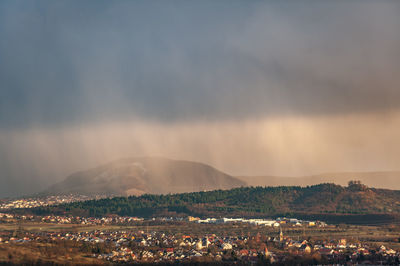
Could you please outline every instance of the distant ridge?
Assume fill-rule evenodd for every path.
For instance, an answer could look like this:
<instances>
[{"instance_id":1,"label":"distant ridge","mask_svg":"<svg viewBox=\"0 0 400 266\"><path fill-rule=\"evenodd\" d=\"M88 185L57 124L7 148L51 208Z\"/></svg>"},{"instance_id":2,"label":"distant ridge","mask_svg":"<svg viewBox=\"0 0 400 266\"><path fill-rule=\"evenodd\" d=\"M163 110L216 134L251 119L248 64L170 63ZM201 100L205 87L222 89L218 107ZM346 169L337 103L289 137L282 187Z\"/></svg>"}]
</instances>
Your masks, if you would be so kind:
<instances>
[{"instance_id":1,"label":"distant ridge","mask_svg":"<svg viewBox=\"0 0 400 266\"><path fill-rule=\"evenodd\" d=\"M349 172L327 173L315 175L299 177L275 176L241 176L237 178L246 182L251 186L300 186L315 185L321 183L334 183L340 185L346 185L351 180L358 180L370 187L392 189L400 190L400 171L378 171L374 172Z\"/></svg>"},{"instance_id":2,"label":"distant ridge","mask_svg":"<svg viewBox=\"0 0 400 266\"><path fill-rule=\"evenodd\" d=\"M69 194L71 193L89 195L97 194L116 195L141 195L146 193L157 194L162 194L188 192L221 189L228 189L236 187L245 186L246 182L238 179L222 172L208 165L202 163L179 160L175 160L159 157L140 157L136 158L128 158L119 160L99 166L95 168L75 173L69 176L63 181L49 187L43 194Z\"/></svg>"}]
</instances>

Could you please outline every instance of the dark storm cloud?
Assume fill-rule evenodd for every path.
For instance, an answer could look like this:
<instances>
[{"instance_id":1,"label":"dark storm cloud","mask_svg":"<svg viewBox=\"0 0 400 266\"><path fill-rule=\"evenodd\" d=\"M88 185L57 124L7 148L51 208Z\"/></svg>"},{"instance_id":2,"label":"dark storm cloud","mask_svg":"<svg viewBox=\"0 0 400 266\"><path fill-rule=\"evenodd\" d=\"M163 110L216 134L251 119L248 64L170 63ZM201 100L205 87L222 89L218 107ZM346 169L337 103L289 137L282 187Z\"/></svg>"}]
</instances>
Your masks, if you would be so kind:
<instances>
[{"instance_id":1,"label":"dark storm cloud","mask_svg":"<svg viewBox=\"0 0 400 266\"><path fill-rule=\"evenodd\" d=\"M0 94L0 127L29 126L40 124L64 124L140 117L157 121L181 121L197 119L240 119L291 114L330 114L398 109L400 102L400 58L399 3L395 1L302 1L269 2L227 1L36 1L30 2L2 1L0 11Z\"/></svg>"},{"instance_id":2,"label":"dark storm cloud","mask_svg":"<svg viewBox=\"0 0 400 266\"><path fill-rule=\"evenodd\" d=\"M205 162L232 174L303 175L322 172L349 171L396 170L399 164L400 79L400 1L338 1L243 1L233 0L203 1L4 1L0 2L0 196L26 194L38 191L74 172L124 157L153 155Z\"/></svg>"}]
</instances>

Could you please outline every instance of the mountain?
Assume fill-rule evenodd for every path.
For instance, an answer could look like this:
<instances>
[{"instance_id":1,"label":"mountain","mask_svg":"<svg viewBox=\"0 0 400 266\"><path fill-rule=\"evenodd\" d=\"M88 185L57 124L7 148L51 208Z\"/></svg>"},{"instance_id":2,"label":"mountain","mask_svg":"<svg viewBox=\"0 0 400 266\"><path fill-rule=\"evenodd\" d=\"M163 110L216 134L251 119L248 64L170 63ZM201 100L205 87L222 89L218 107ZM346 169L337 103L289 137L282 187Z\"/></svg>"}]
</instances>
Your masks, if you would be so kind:
<instances>
[{"instance_id":1,"label":"mountain","mask_svg":"<svg viewBox=\"0 0 400 266\"><path fill-rule=\"evenodd\" d=\"M321 184L302 188L297 186L285 187L244 187L227 190L220 190L205 192L198 192L167 195L147 195L106 199L72 203L64 205L35 209L31 210L37 214L58 213L62 214L67 213L78 215L97 216L112 214L147 217L162 216L184 216L188 215L206 217L260 217L285 216L309 219L319 219L327 221L368 223L389 221L393 222L398 221L400 214L400 191L370 188L354 181L346 187L333 184Z\"/></svg>"},{"instance_id":2,"label":"mountain","mask_svg":"<svg viewBox=\"0 0 400 266\"><path fill-rule=\"evenodd\" d=\"M371 187L393 189L400 189L400 171L382 171L380 172L352 172L332 173L328 173L316 175L299 177L270 176L242 176L237 178L244 181L249 185L254 186L302 186L313 185L323 183L333 183L341 185L346 185L351 180L359 180L366 185Z\"/></svg>"},{"instance_id":3,"label":"mountain","mask_svg":"<svg viewBox=\"0 0 400 266\"><path fill-rule=\"evenodd\" d=\"M236 187L245 186L245 182L219 171L208 165L200 163L187 161L169 159L157 157L142 157L140 158L131 158L118 160L92 169L75 173L69 176L63 181L52 186L42 193L47 194L67 194L72 193L89 195L96 194L121 195L139 195L147 193L156 194L161 194L186 192L221 189L228 189Z\"/></svg>"}]
</instances>

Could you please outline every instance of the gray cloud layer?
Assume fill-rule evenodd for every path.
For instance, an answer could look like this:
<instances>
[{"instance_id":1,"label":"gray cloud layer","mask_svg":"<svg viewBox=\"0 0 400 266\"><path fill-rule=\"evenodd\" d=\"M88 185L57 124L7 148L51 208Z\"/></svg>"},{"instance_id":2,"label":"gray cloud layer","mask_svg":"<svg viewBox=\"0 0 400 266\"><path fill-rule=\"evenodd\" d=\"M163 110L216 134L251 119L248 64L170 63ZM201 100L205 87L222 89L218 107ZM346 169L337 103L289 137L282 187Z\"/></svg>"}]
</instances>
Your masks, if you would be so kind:
<instances>
[{"instance_id":1,"label":"gray cloud layer","mask_svg":"<svg viewBox=\"0 0 400 266\"><path fill-rule=\"evenodd\" d=\"M227 1L66 1L0 1L0 185L0 196L36 190L63 177L71 172L121 157L140 155L159 155L207 162L233 174L280 174L299 175L323 171L395 169L400 163L398 133L400 98L400 2L396 1Z\"/></svg>"},{"instance_id":2,"label":"gray cloud layer","mask_svg":"<svg viewBox=\"0 0 400 266\"><path fill-rule=\"evenodd\" d=\"M233 119L286 114L326 114L398 109L400 101L400 91L398 87L400 76L400 20L399 16L400 4L396 1L289 1L282 2L216 1L133 1L110 2L106 1L40 1L34 2L2 1L0 19L0 71L1 99L0 126L23 126L35 124L75 123L84 121L125 119L136 116L162 121L202 119Z\"/></svg>"}]
</instances>

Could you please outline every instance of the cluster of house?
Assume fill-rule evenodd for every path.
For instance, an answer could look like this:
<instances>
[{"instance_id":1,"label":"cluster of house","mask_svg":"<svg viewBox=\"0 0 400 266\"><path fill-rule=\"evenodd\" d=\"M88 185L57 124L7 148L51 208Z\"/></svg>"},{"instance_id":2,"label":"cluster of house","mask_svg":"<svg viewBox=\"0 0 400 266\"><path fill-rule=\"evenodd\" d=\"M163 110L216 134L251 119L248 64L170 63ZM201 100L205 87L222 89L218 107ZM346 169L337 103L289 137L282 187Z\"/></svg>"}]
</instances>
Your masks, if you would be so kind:
<instances>
[{"instance_id":1,"label":"cluster of house","mask_svg":"<svg viewBox=\"0 0 400 266\"><path fill-rule=\"evenodd\" d=\"M41 217L41 222L51 223L68 224L75 224L94 225L98 225L121 224L129 224L134 222L143 221L144 219L143 218L133 217L126 217L114 216L97 218L93 217L68 216L62 216L48 215L50 216L45 216Z\"/></svg>"},{"instance_id":2,"label":"cluster of house","mask_svg":"<svg viewBox=\"0 0 400 266\"><path fill-rule=\"evenodd\" d=\"M192 222L208 224L236 223L247 223L253 225L261 225L273 227L278 227L282 225L282 224L296 226L318 226L323 227L328 225L325 222L317 221L305 221L294 218L288 218L266 219L256 219L234 218L211 218L201 219L197 217L193 217L189 216L188 220Z\"/></svg>"},{"instance_id":3,"label":"cluster of house","mask_svg":"<svg viewBox=\"0 0 400 266\"><path fill-rule=\"evenodd\" d=\"M14 219L15 215L14 214L6 213L0 213L0 219L7 219L5 220L10 219ZM22 220L22 217L21 218Z\"/></svg>"},{"instance_id":4,"label":"cluster of house","mask_svg":"<svg viewBox=\"0 0 400 266\"><path fill-rule=\"evenodd\" d=\"M379 256L380 263L394 263L399 262L399 252L385 246L375 247L369 246L360 242L356 243L350 243L345 239L332 240L328 241L320 240L309 242L304 239L295 240L284 236L281 229L280 234L273 237L267 236L221 236L214 234L209 234L201 236L167 234L159 232L146 233L142 231L104 231L96 230L89 232L26 232L18 237L9 232L1 232L0 237L0 244L15 243L21 243L33 241L75 241L93 245L104 243L111 248L93 253L92 257L112 262L137 262L141 263L168 262L180 261L185 262L194 261L241 261L254 262L262 260L273 262L283 262L292 256L322 256L326 258L326 262L360 262L377 261L370 258Z\"/></svg>"},{"instance_id":5,"label":"cluster of house","mask_svg":"<svg viewBox=\"0 0 400 266\"><path fill-rule=\"evenodd\" d=\"M68 203L80 201L84 201L94 199L98 199L106 197L105 195L96 195L92 196L82 195L77 195L72 194L68 195L58 195L42 197L38 197L24 198L16 199L2 200L0 204L0 210L16 209L25 208L33 208L37 207L55 205L64 203Z\"/></svg>"},{"instance_id":6,"label":"cluster of house","mask_svg":"<svg viewBox=\"0 0 400 266\"><path fill-rule=\"evenodd\" d=\"M212 218L202 219L193 217L181 218L152 218L151 221L157 220L168 223L176 220L198 223L214 224L218 232L218 224L233 223L245 223L253 225L275 227L280 231L280 235L270 236L219 236L215 234L200 235L169 235L159 232L145 233L141 231L103 231L97 230L89 232L79 232L75 229L70 232L22 232L18 233L5 231L0 233L0 244L15 243L21 243L33 241L75 241L92 245L104 243L113 248L104 252L97 252L93 257L112 262L161 262L203 260L218 261L218 260L227 261L233 260L250 261L268 260L272 262L282 262L293 256L322 256L329 262L367 262L372 260L375 264L377 255L382 263L400 263L398 251L384 246L376 247L360 242L349 242L344 239L326 241L320 240L307 241L306 238L295 240L289 237L283 236L283 230L292 227L300 226L319 227L327 226L324 222L316 221L306 221L290 218L263 219L225 218ZM98 218L71 216L42 216L22 215L7 213L0 213L0 222L14 222L18 220L27 220L47 223L97 225L104 224L133 224L144 221L144 218L114 216Z\"/></svg>"},{"instance_id":7,"label":"cluster of house","mask_svg":"<svg viewBox=\"0 0 400 266\"><path fill-rule=\"evenodd\" d=\"M311 253L312 251L316 251L320 254L325 255L338 255L344 252L351 251L353 255L359 254L368 255L372 252L369 246L360 242L356 243L347 243L347 240L344 238L338 240L324 241L317 241L313 245L306 240L296 241L290 238L285 238L282 243L282 247L289 251L295 252L298 251L302 251L305 253ZM379 253L383 253L387 255L394 255L399 253L394 250L381 245L379 249ZM374 248L374 253L376 253L376 248Z\"/></svg>"},{"instance_id":8,"label":"cluster of house","mask_svg":"<svg viewBox=\"0 0 400 266\"><path fill-rule=\"evenodd\" d=\"M227 218L210 218L202 219L195 217L188 216L187 218L177 217L167 217L151 218L150 221L158 220L164 222L182 221L186 220L186 221L204 224L242 223L247 223L252 225L263 226L278 227L282 225L290 226L327 227L327 223L320 221L305 221L293 218L262 219ZM82 224L89 225L112 224L128 224L145 220L144 218L132 217L124 217L116 215L98 218L96 217L63 216L55 215L40 216L24 215L20 215L5 213L0 213L0 219L18 219L49 223L68 224Z\"/></svg>"},{"instance_id":9,"label":"cluster of house","mask_svg":"<svg viewBox=\"0 0 400 266\"><path fill-rule=\"evenodd\" d=\"M238 244L242 245L251 239L247 236L233 237L220 237L213 234L198 237L187 235L176 236L158 232L154 232L146 233L142 231L135 232L131 231L103 231L98 230L90 232L27 232L16 238L13 234L4 232L0 233L0 244L17 243L22 243L34 241L42 242L61 241L76 241L95 245L99 243L104 243L111 244L112 249L105 253L92 254L96 258L114 262L154 262L183 260L184 261L206 257L213 260L221 260L234 254L240 258L257 258L260 256L272 255L265 246L262 250L256 249L238 249Z\"/></svg>"},{"instance_id":10,"label":"cluster of house","mask_svg":"<svg viewBox=\"0 0 400 266\"><path fill-rule=\"evenodd\" d=\"M7 213L0 213L0 221L5 222L13 222L17 220L26 220L36 222L52 223L61 224L72 224L95 225L123 224L128 224L144 220L143 218L133 217L127 217L113 216L97 218L93 217L68 216L50 215L44 216L22 215Z\"/></svg>"},{"instance_id":11,"label":"cluster of house","mask_svg":"<svg viewBox=\"0 0 400 266\"><path fill-rule=\"evenodd\" d=\"M257 261L262 257L265 258L273 256L273 254L269 252L267 248L263 250L251 249L235 249L234 244L226 243L213 242L213 239L203 238L205 239L198 239L182 241L176 240L173 247L155 249L134 249L125 247L121 247L107 254L94 255L94 257L114 262L137 262L146 263L171 262L179 261L188 262L195 260L212 262L226 260L232 260L232 253L236 260ZM210 247L214 247L211 251Z\"/></svg>"},{"instance_id":12,"label":"cluster of house","mask_svg":"<svg viewBox=\"0 0 400 266\"><path fill-rule=\"evenodd\" d=\"M201 237L182 236L182 239L153 232L152 234L143 234L135 237L138 246L135 248L130 248L122 243L128 239L119 240L121 245L117 245L116 250L106 254L92 255L98 258L114 262L160 262L183 261L190 261L203 258L209 261L230 261L228 260L239 261L256 262L262 260L272 262L285 262L289 257L304 256L315 257L324 256L327 262L336 262L343 263L347 262L358 263L400 263L400 254L399 252L381 245L380 247L371 247L365 244L359 243L347 243L346 239L333 240L329 241L318 241L312 244L305 240L294 240L283 236L282 230L279 237L267 237L266 241L260 241L259 237L242 237L244 236L219 237L214 234ZM275 251L270 252L269 247ZM250 246L246 244L253 242Z\"/></svg>"}]
</instances>

